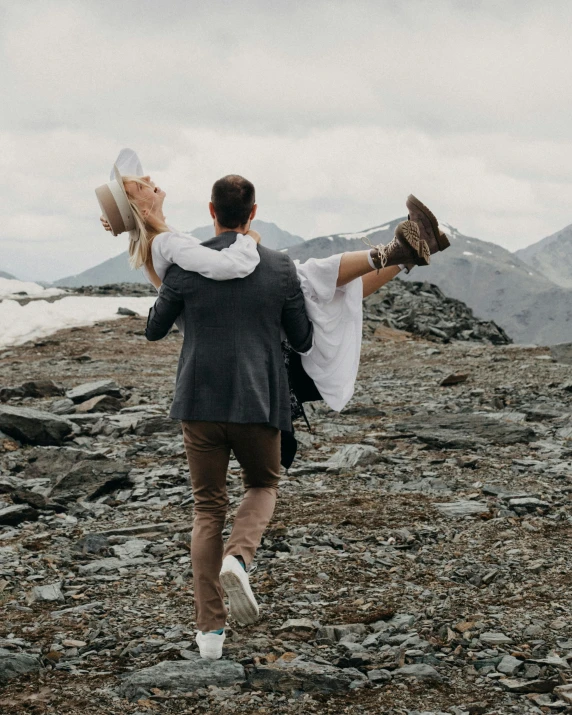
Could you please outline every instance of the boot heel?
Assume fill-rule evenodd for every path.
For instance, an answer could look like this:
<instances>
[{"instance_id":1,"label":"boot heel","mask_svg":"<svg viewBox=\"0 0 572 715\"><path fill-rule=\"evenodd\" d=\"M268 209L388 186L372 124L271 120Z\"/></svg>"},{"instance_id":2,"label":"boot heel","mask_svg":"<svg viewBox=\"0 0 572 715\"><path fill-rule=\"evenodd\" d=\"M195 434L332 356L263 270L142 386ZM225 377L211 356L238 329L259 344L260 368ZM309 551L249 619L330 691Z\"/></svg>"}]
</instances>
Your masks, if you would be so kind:
<instances>
[{"instance_id":1,"label":"boot heel","mask_svg":"<svg viewBox=\"0 0 572 715\"><path fill-rule=\"evenodd\" d=\"M439 231L439 239L438 237L437 242L439 248L439 252L444 250L450 246L450 243L447 237L443 232Z\"/></svg>"}]
</instances>

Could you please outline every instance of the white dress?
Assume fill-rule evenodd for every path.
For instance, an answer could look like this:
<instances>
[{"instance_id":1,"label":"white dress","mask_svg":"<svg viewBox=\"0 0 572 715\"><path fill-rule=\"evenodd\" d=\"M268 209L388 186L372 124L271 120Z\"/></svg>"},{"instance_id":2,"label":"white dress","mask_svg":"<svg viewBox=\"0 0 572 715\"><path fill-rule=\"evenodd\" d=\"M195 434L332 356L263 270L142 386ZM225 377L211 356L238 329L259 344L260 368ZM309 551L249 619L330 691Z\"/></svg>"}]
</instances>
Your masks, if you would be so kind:
<instances>
[{"instance_id":1,"label":"white dress","mask_svg":"<svg viewBox=\"0 0 572 715\"><path fill-rule=\"evenodd\" d=\"M342 253L323 259L310 259L302 264L295 260L308 315L314 326L313 348L301 358L304 369L313 380L328 406L337 411L342 410L353 395L360 357L362 333L362 311L363 285L361 277L340 288L335 287ZM245 277L253 271L260 261L256 241L239 233L234 244L218 252L203 246L198 238L172 230L156 236L152 245L153 268L162 281L169 266L175 263L185 270L193 271L215 280L222 280ZM144 175L137 155L132 150L123 149L116 163L122 174ZM145 269L146 278L151 282Z\"/></svg>"}]
</instances>

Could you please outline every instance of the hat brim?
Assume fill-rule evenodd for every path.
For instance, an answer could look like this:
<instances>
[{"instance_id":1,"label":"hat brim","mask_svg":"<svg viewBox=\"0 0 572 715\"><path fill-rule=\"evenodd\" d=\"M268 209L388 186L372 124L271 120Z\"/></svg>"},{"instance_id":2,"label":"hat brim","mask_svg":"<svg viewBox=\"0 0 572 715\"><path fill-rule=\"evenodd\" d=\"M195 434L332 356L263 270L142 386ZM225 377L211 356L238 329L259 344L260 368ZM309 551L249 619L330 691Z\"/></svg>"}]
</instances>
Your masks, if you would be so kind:
<instances>
[{"instance_id":1,"label":"hat brim","mask_svg":"<svg viewBox=\"0 0 572 715\"><path fill-rule=\"evenodd\" d=\"M95 192L103 214L109 224L110 224L113 235L118 235L125 232L129 232L131 241L139 240L140 234L130 202L124 186L122 177L117 165L114 165L114 173L115 179L97 188Z\"/></svg>"}]
</instances>

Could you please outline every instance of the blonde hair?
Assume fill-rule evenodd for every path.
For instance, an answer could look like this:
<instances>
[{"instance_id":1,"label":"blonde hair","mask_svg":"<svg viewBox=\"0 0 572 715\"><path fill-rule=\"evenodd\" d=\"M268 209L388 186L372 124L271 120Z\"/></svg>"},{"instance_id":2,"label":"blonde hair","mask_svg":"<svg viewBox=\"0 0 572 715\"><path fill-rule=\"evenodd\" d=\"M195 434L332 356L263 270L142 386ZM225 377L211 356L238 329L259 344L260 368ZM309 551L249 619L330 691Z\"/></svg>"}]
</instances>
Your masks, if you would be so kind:
<instances>
[{"instance_id":1,"label":"blonde hair","mask_svg":"<svg viewBox=\"0 0 572 715\"><path fill-rule=\"evenodd\" d=\"M169 230L167 225L148 216L146 218L139 207L128 193L126 188L126 191L134 217L139 236L139 240L130 240L128 250L130 258L129 260L131 268L138 269L151 261L151 246L154 239L158 234ZM128 175L122 177L124 188L126 182L134 182L147 187L151 187L151 184L140 177Z\"/></svg>"}]
</instances>

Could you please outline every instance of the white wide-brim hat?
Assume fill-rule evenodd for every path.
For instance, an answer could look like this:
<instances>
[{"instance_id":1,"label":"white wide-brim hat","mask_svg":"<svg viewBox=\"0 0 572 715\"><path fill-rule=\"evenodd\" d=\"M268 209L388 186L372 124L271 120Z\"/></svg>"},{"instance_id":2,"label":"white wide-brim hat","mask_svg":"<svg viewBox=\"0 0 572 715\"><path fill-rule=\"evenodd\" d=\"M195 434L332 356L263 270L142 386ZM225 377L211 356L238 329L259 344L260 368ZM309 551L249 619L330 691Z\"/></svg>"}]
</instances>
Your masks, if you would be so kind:
<instances>
[{"instance_id":1,"label":"white wide-brim hat","mask_svg":"<svg viewBox=\"0 0 572 715\"><path fill-rule=\"evenodd\" d=\"M135 152L130 149L122 149L113 166L110 177L110 181L96 188L95 192L103 215L111 227L112 234L115 236L128 231L133 242L139 240L139 230L124 186L120 166L123 170L124 175L131 175L142 176L143 172L140 162Z\"/></svg>"}]
</instances>

